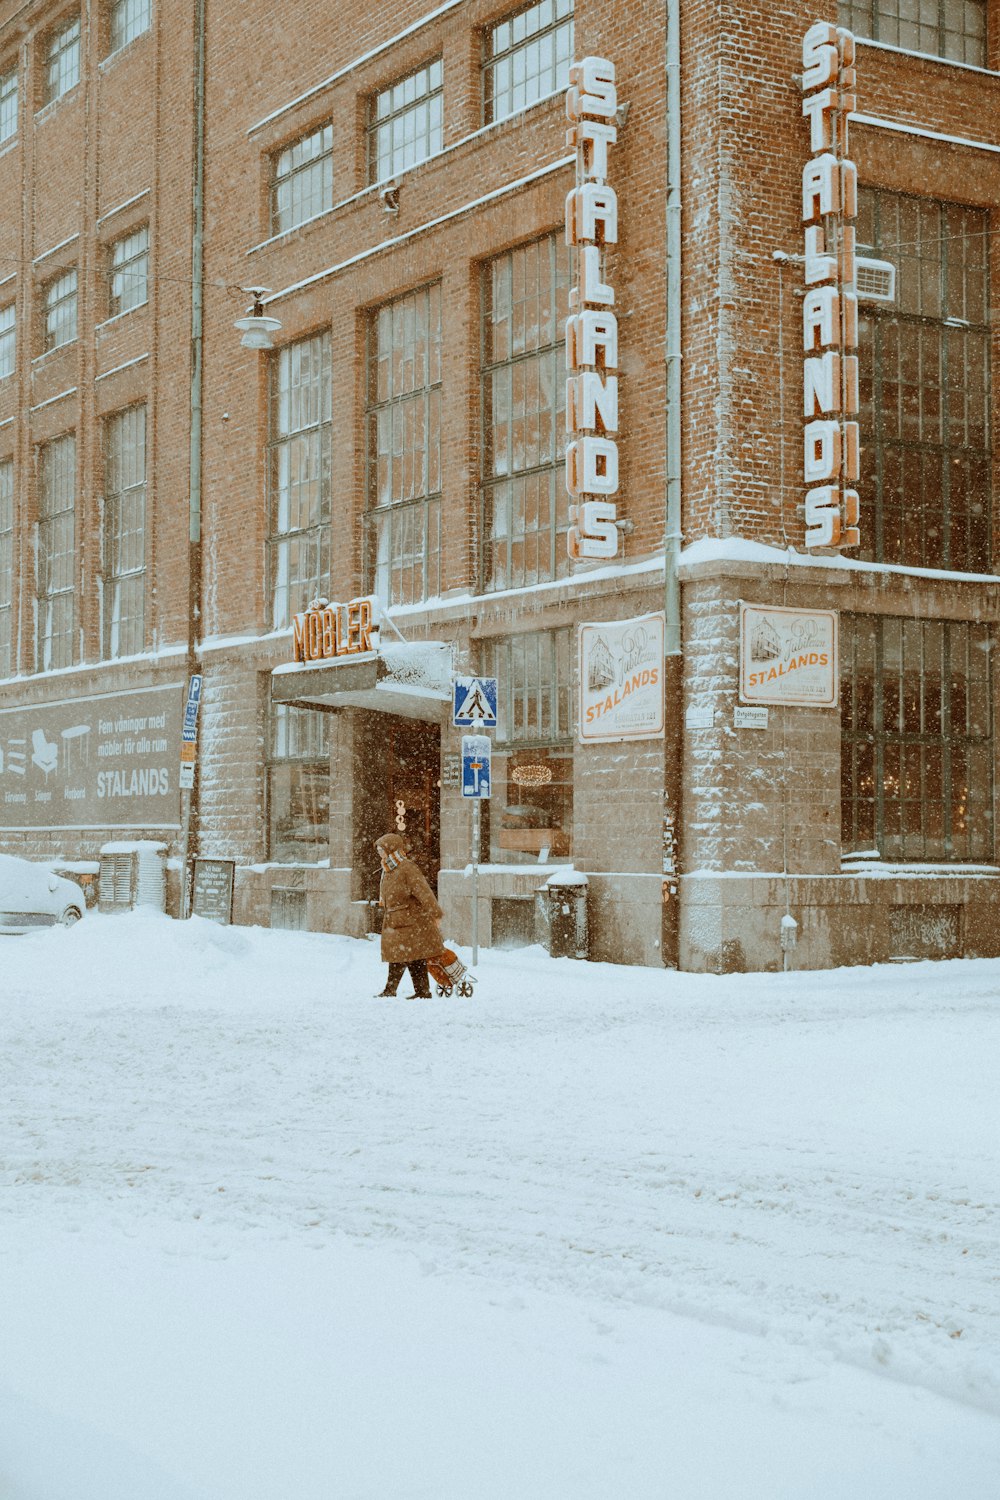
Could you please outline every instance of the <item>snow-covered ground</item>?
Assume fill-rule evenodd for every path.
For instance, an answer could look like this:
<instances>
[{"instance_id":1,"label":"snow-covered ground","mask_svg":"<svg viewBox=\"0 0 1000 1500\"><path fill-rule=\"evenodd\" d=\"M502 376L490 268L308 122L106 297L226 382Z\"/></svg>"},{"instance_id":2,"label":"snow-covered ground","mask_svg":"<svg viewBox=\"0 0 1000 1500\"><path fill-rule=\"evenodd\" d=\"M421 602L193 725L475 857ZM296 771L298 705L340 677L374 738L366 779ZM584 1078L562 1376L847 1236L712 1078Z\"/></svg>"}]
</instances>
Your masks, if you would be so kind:
<instances>
[{"instance_id":1,"label":"snow-covered ground","mask_svg":"<svg viewBox=\"0 0 1000 1500\"><path fill-rule=\"evenodd\" d=\"M0 1175L0 1500L650 1500L994 1500L1000 1492L1000 1089L1000 963L979 961L777 976L698 977L549 960L537 950L482 954L475 999L372 1000L384 974L376 944L133 915L2 941Z\"/></svg>"}]
</instances>

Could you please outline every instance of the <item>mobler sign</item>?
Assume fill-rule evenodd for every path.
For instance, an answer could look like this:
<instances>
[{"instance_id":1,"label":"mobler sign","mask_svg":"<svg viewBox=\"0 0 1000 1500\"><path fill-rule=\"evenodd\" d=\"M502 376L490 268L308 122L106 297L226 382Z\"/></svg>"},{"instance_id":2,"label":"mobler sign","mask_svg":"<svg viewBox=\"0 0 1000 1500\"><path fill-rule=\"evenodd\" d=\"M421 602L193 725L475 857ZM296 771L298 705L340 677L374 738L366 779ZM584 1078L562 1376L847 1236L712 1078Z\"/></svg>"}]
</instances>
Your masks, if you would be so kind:
<instances>
[{"instance_id":1,"label":"mobler sign","mask_svg":"<svg viewBox=\"0 0 1000 1500\"><path fill-rule=\"evenodd\" d=\"M178 770L184 685L177 683L158 687L87 696L0 709L0 830L168 830L180 826Z\"/></svg>"},{"instance_id":2,"label":"mobler sign","mask_svg":"<svg viewBox=\"0 0 1000 1500\"><path fill-rule=\"evenodd\" d=\"M303 612L293 617L293 661L306 662L372 653L378 648L378 601L371 597L363 597L344 604L320 600L313 603Z\"/></svg>"}]
</instances>

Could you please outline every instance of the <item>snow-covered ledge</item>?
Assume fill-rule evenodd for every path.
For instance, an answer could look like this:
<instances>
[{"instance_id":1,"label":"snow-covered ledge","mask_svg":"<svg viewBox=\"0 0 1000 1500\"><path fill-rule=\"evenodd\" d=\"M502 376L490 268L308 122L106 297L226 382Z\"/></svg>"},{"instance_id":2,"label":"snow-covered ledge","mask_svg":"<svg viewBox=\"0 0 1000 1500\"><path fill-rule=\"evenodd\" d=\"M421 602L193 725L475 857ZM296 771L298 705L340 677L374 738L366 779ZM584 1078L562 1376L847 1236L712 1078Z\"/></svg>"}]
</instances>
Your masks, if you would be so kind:
<instances>
[{"instance_id":1,"label":"snow-covered ledge","mask_svg":"<svg viewBox=\"0 0 1000 1500\"><path fill-rule=\"evenodd\" d=\"M960 584L991 585L1000 586L1000 575L973 573L871 562L840 554L818 555L798 552L739 537L721 539L705 538L694 542L681 552L678 575L683 582L722 575L745 577L759 576L763 567L780 569L783 574L792 569L807 569L829 575L814 581L827 584L843 584L865 574L891 578L916 578Z\"/></svg>"}]
</instances>

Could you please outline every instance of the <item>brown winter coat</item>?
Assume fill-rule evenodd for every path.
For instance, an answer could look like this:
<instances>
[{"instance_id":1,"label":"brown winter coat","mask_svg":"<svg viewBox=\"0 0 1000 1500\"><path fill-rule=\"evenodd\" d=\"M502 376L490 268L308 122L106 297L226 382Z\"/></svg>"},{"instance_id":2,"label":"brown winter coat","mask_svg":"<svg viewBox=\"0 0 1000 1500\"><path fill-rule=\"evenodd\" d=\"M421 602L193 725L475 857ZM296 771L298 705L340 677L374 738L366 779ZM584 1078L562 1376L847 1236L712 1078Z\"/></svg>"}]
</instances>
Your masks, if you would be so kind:
<instances>
[{"instance_id":1,"label":"brown winter coat","mask_svg":"<svg viewBox=\"0 0 1000 1500\"><path fill-rule=\"evenodd\" d=\"M382 873L379 900L384 910L381 939L381 958L389 963L405 963L434 956L442 951L444 944L438 924L444 914L422 873L410 859L402 857L397 868Z\"/></svg>"}]
</instances>

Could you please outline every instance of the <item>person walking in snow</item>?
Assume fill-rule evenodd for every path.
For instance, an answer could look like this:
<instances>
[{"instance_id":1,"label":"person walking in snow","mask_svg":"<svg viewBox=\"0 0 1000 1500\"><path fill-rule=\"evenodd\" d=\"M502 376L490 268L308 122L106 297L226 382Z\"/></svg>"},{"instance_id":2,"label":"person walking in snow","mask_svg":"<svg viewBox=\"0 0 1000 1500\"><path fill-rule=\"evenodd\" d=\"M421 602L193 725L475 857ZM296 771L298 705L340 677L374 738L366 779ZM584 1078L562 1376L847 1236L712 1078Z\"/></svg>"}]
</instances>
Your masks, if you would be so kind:
<instances>
[{"instance_id":1,"label":"person walking in snow","mask_svg":"<svg viewBox=\"0 0 1000 1500\"><path fill-rule=\"evenodd\" d=\"M384 911L381 939L381 957L389 966L385 987L375 998L395 996L404 968L409 968L416 998L429 998L431 994L425 960L441 952L444 946L438 922L444 915L422 873L408 855L407 841L399 833L387 833L374 842L382 867L379 902Z\"/></svg>"}]
</instances>

